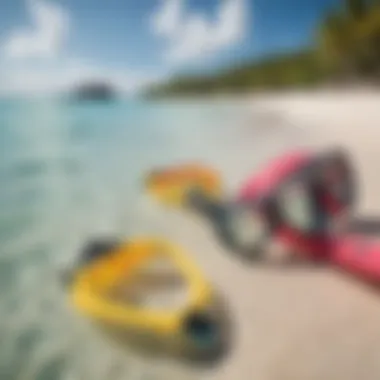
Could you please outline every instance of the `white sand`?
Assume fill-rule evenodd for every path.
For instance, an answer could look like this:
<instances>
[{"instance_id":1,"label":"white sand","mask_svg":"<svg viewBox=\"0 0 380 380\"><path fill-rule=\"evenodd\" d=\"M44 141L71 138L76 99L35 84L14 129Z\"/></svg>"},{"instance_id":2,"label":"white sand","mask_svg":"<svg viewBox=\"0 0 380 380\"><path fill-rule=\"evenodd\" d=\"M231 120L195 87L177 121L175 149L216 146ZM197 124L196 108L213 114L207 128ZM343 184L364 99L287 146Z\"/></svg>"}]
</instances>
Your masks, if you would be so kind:
<instances>
[{"instance_id":1,"label":"white sand","mask_svg":"<svg viewBox=\"0 0 380 380\"><path fill-rule=\"evenodd\" d=\"M202 373L199 377L212 380L315 380L378 380L380 376L380 294L372 291L342 274L326 269L297 269L282 271L245 266L220 247L209 230L195 220L179 214L165 215L166 221L162 227L162 232L184 245L193 253L206 272L223 292L232 311L236 326L236 340L231 354L218 368ZM297 93L284 95L253 97L249 100L257 117L263 118L259 125L246 125L238 127L246 137L234 146L235 141L229 140L219 165L231 185L258 168L266 159L286 149L299 145L318 146L338 144L350 149L360 174L361 196L360 211L373 214L380 213L380 94L362 92L352 93Z\"/></svg>"}]
</instances>

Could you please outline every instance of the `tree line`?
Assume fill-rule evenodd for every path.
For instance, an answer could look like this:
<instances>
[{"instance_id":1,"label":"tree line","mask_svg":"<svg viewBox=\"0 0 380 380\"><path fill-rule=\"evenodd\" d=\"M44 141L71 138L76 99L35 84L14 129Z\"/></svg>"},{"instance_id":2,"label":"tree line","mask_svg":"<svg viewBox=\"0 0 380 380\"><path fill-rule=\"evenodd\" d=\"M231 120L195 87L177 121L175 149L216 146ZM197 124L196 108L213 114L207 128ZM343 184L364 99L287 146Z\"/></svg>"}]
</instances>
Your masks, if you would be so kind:
<instances>
[{"instance_id":1,"label":"tree line","mask_svg":"<svg viewBox=\"0 0 380 380\"><path fill-rule=\"evenodd\" d=\"M203 94L225 92L239 92L261 90L276 90L292 87L307 87L319 85L325 83L348 83L356 81L367 81L376 82L380 76L380 0L344 0L340 6L327 12L315 30L313 41L310 47L294 53L280 54L269 57L256 62L227 70L214 75L181 77L174 78L168 82L151 88L147 92L148 96L157 96L179 94Z\"/></svg>"}]
</instances>

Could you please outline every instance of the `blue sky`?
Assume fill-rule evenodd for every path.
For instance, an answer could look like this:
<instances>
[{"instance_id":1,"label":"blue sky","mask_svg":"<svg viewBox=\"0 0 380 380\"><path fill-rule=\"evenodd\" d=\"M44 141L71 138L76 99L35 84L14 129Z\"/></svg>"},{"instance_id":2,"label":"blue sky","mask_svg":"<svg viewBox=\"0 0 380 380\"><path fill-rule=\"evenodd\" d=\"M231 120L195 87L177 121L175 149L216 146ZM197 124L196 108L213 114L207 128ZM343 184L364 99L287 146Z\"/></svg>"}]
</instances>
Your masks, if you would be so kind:
<instances>
[{"instance_id":1,"label":"blue sky","mask_svg":"<svg viewBox=\"0 0 380 380\"><path fill-rule=\"evenodd\" d=\"M219 67L231 65L237 61L254 59L279 50L293 49L306 44L310 41L314 27L326 9L339 4L339 0L1 0L0 19L0 91L49 91L70 86L72 82L87 78L106 78L117 83L127 91L131 91L148 82L161 79L178 72L196 72L209 71Z\"/></svg>"}]
</instances>

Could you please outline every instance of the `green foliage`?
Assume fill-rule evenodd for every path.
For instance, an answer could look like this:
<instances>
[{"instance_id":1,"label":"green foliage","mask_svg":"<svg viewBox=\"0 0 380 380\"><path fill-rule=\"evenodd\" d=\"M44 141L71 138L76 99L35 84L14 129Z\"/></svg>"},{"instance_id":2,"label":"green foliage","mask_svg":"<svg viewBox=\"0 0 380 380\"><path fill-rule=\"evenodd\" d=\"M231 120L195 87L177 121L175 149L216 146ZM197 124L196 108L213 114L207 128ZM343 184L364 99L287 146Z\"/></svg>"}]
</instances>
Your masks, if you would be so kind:
<instances>
[{"instance_id":1,"label":"green foliage","mask_svg":"<svg viewBox=\"0 0 380 380\"><path fill-rule=\"evenodd\" d=\"M364 0L346 0L346 8L348 12L349 17L350 17L354 19L359 19L363 17L367 14L369 8L368 7L368 1Z\"/></svg>"},{"instance_id":2,"label":"green foliage","mask_svg":"<svg viewBox=\"0 0 380 380\"><path fill-rule=\"evenodd\" d=\"M220 92L238 92L268 89L276 89L305 86L313 86L325 81L329 81L338 79L347 81L368 78L372 79L378 76L380 72L380 0L345 0L339 9L328 12L321 21L315 32L315 39L313 45L307 50L291 54L278 55L207 77L188 77L176 78L165 84L149 89L148 95L153 96L184 94L206 94Z\"/></svg>"},{"instance_id":3,"label":"green foliage","mask_svg":"<svg viewBox=\"0 0 380 380\"><path fill-rule=\"evenodd\" d=\"M320 62L336 75L340 75L349 78L373 77L378 71L380 67L380 43L380 4L377 2L370 2L363 0L346 0L346 7L337 12L327 15L322 21L317 40L317 49Z\"/></svg>"}]
</instances>

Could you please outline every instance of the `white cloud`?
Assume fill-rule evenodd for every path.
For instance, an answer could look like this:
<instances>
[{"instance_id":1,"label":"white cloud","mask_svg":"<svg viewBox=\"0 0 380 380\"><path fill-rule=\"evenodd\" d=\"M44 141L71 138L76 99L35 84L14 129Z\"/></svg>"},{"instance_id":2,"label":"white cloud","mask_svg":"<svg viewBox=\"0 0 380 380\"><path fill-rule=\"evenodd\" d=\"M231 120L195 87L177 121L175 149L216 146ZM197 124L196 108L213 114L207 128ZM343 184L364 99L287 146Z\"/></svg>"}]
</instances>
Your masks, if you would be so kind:
<instances>
[{"instance_id":1,"label":"white cloud","mask_svg":"<svg viewBox=\"0 0 380 380\"><path fill-rule=\"evenodd\" d=\"M69 34L70 16L68 11L50 0L26 0L26 7L33 24L33 28L20 27L16 29L7 36L2 47L3 59L0 63L0 94L49 94L69 90L76 84L87 80L104 81L109 82L122 92L129 93L137 91L146 84L156 81L158 77L152 74L127 70L115 70L110 67L102 67L98 65L85 62L81 59L75 59L66 54L62 54L63 46Z\"/></svg>"},{"instance_id":2,"label":"white cloud","mask_svg":"<svg viewBox=\"0 0 380 380\"><path fill-rule=\"evenodd\" d=\"M69 27L69 19L67 14L64 9L56 4L42 0L26 0L27 10L33 27L28 30L27 28L17 28L6 38L3 49L5 56L9 58L18 58L22 59L32 57L37 57L48 58L56 56L61 50L62 46L66 39Z\"/></svg>"},{"instance_id":3,"label":"white cloud","mask_svg":"<svg viewBox=\"0 0 380 380\"><path fill-rule=\"evenodd\" d=\"M169 38L174 35L180 26L181 17L181 13L183 8L183 0L162 0L162 5L155 14L154 13L151 19L153 29L157 34L161 36L165 36Z\"/></svg>"},{"instance_id":4,"label":"white cloud","mask_svg":"<svg viewBox=\"0 0 380 380\"><path fill-rule=\"evenodd\" d=\"M185 13L183 0L162 0L162 5L156 12L151 19L154 32L167 40L168 46L164 54L165 59L169 62L179 64L198 60L206 56L217 53L234 45L242 41L246 31L247 23L247 7L246 0L221 0L216 16L216 21L208 20L205 15L197 13Z\"/></svg>"}]
</instances>

